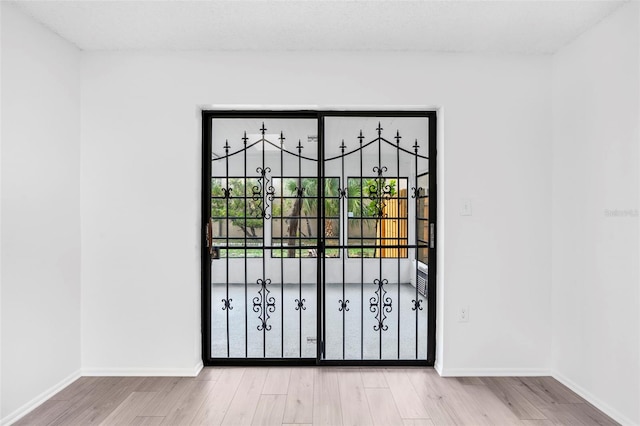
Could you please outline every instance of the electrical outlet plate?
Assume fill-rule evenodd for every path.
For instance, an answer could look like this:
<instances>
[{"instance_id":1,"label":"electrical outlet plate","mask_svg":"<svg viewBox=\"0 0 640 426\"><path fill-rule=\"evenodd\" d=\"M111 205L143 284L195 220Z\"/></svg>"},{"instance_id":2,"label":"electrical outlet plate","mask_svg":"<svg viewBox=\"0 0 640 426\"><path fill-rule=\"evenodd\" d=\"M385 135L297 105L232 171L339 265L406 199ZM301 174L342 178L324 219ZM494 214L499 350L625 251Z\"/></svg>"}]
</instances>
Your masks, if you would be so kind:
<instances>
[{"instance_id":1,"label":"electrical outlet plate","mask_svg":"<svg viewBox=\"0 0 640 426\"><path fill-rule=\"evenodd\" d=\"M458 317L459 322L468 322L469 320L469 308L468 306L464 306L459 308Z\"/></svg>"},{"instance_id":2,"label":"electrical outlet plate","mask_svg":"<svg viewBox=\"0 0 640 426\"><path fill-rule=\"evenodd\" d=\"M463 216L472 216L472 204L470 199L462 199L461 202L460 215Z\"/></svg>"}]
</instances>

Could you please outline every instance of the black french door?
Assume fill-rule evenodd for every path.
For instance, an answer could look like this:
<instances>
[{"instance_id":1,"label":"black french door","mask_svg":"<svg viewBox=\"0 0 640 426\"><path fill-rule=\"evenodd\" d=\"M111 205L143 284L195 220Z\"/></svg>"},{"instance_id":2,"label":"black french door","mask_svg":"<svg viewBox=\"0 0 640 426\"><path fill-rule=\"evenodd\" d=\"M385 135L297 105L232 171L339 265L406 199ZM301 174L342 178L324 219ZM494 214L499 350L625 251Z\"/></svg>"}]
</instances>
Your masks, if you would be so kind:
<instances>
[{"instance_id":1,"label":"black french door","mask_svg":"<svg viewBox=\"0 0 640 426\"><path fill-rule=\"evenodd\" d=\"M234 364L433 365L435 359L435 322L436 118L436 112L356 111L204 111L202 115L203 149L202 238L202 312L203 358L205 365Z\"/></svg>"}]
</instances>

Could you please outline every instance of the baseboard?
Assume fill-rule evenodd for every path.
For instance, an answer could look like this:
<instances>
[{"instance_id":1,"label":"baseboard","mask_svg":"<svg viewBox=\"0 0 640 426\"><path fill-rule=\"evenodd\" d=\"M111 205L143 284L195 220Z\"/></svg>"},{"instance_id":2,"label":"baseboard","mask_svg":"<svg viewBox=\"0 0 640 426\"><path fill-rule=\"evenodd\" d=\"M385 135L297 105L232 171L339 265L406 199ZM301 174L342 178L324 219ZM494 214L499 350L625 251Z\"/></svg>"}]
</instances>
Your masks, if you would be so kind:
<instances>
[{"instance_id":1,"label":"baseboard","mask_svg":"<svg viewBox=\"0 0 640 426\"><path fill-rule=\"evenodd\" d=\"M182 377L193 377L197 376L203 367L202 361L201 361L191 368L82 368L82 376L113 376L152 377L163 376L167 377L171 376Z\"/></svg>"},{"instance_id":2,"label":"baseboard","mask_svg":"<svg viewBox=\"0 0 640 426\"><path fill-rule=\"evenodd\" d=\"M634 422L630 419L594 395L565 376L554 370L550 375L568 388L586 400L591 404L620 424L632 426L634 425L638 426L640 424Z\"/></svg>"},{"instance_id":3,"label":"baseboard","mask_svg":"<svg viewBox=\"0 0 640 426\"><path fill-rule=\"evenodd\" d=\"M194 377L198 376L201 371L204 367L203 361L201 359L195 366L193 372L193 377Z\"/></svg>"},{"instance_id":4,"label":"baseboard","mask_svg":"<svg viewBox=\"0 0 640 426\"><path fill-rule=\"evenodd\" d=\"M441 367L435 370L443 377L483 377L506 376L551 376L550 370L546 369L528 368L519 369L507 368L445 368Z\"/></svg>"},{"instance_id":5,"label":"baseboard","mask_svg":"<svg viewBox=\"0 0 640 426\"><path fill-rule=\"evenodd\" d=\"M443 370L442 365L440 362L436 361L434 365L434 368L439 375L442 376L443 376Z\"/></svg>"},{"instance_id":6,"label":"baseboard","mask_svg":"<svg viewBox=\"0 0 640 426\"><path fill-rule=\"evenodd\" d=\"M37 396L14 411L0 420L0 425L10 425L23 417L39 406L44 402L69 385L79 378L81 377L81 371L77 370Z\"/></svg>"}]
</instances>

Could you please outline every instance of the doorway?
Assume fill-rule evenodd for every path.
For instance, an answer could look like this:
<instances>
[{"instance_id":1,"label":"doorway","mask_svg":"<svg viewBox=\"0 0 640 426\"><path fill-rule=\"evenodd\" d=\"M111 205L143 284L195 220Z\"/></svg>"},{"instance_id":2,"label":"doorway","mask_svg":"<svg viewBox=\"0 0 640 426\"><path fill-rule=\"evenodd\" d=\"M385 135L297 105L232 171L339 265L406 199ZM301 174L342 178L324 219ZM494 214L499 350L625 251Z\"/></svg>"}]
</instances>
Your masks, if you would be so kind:
<instances>
[{"instance_id":1,"label":"doorway","mask_svg":"<svg viewBox=\"0 0 640 426\"><path fill-rule=\"evenodd\" d=\"M435 177L436 113L432 111L203 111L202 267L203 359L206 365L237 364L433 365L435 358L435 217L436 184Z\"/></svg>"}]
</instances>

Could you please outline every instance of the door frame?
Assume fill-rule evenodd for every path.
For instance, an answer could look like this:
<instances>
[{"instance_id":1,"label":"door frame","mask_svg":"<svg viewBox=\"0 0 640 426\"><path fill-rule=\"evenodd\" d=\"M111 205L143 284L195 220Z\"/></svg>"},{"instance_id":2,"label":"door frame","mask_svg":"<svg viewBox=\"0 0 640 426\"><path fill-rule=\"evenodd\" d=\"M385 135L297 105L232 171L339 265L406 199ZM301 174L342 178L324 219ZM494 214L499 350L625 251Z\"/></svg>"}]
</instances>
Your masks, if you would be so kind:
<instances>
[{"instance_id":1,"label":"door frame","mask_svg":"<svg viewBox=\"0 0 640 426\"><path fill-rule=\"evenodd\" d=\"M437 226L437 126L438 112L432 109L418 110L341 110L337 109L281 110L214 110L204 109L201 114L202 134L202 148L201 225L200 229L201 241L201 312L202 358L204 366L224 365L289 366L318 365L353 366L434 366L436 351L436 312ZM318 149L318 166L317 175L319 180L325 179L324 155L324 121L326 117L428 117L429 195L429 224L434 228L428 251L429 264L428 273L427 300L427 360L322 360L324 339L324 312L323 290L325 285L323 273L325 260L325 256L317 256L317 307L316 358L211 358L211 261L207 245L207 226L211 211L211 197L212 147L210 142L212 134L212 118L317 119ZM317 202L321 209L318 213L320 217L324 216L323 185L318 185ZM319 219L317 225L317 236L324 235L324 229ZM318 246L319 252L324 249Z\"/></svg>"}]
</instances>

